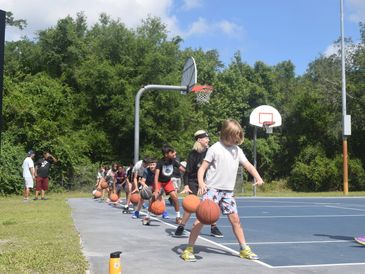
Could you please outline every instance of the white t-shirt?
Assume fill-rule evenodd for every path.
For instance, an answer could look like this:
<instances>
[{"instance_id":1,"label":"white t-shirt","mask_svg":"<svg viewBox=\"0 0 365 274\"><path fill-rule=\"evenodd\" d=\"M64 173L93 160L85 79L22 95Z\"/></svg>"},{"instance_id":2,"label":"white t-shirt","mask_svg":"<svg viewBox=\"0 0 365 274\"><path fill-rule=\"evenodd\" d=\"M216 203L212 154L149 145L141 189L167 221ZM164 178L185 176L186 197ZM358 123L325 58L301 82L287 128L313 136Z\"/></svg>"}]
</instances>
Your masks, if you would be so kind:
<instances>
[{"instance_id":1,"label":"white t-shirt","mask_svg":"<svg viewBox=\"0 0 365 274\"><path fill-rule=\"evenodd\" d=\"M233 191L234 189L239 164L243 165L247 161L248 161L246 157L241 148L235 145L233 146L225 146L219 141L213 145L209 148L206 155L204 160L210 163L206 175L206 184L208 188L213 188L223 190Z\"/></svg>"},{"instance_id":2,"label":"white t-shirt","mask_svg":"<svg viewBox=\"0 0 365 274\"><path fill-rule=\"evenodd\" d=\"M22 166L23 170L23 177L26 178L30 178L28 177L32 178L32 175L30 171L30 168L34 168L34 163L31 157L26 157L24 161L23 162Z\"/></svg>"},{"instance_id":3,"label":"white t-shirt","mask_svg":"<svg viewBox=\"0 0 365 274\"><path fill-rule=\"evenodd\" d=\"M142 177L144 172L145 167L143 165L143 160L139 160L134 166L132 170L132 173L137 173L138 176Z\"/></svg>"}]
</instances>

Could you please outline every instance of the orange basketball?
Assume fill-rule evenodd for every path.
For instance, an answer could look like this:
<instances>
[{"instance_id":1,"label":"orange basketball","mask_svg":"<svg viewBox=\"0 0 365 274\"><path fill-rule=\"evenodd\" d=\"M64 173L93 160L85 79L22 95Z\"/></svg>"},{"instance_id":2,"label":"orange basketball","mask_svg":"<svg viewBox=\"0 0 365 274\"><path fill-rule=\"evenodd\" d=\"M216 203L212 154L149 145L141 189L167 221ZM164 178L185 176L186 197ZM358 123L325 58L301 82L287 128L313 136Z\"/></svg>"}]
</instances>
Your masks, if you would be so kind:
<instances>
[{"instance_id":1,"label":"orange basketball","mask_svg":"<svg viewBox=\"0 0 365 274\"><path fill-rule=\"evenodd\" d=\"M108 183L104 180L102 180L100 184L100 186L103 190L104 189L108 188Z\"/></svg>"},{"instance_id":2,"label":"orange basketball","mask_svg":"<svg viewBox=\"0 0 365 274\"><path fill-rule=\"evenodd\" d=\"M109 197L112 202L114 202L118 201L118 195L114 193L110 194L110 197Z\"/></svg>"},{"instance_id":3,"label":"orange basketball","mask_svg":"<svg viewBox=\"0 0 365 274\"><path fill-rule=\"evenodd\" d=\"M93 192L95 198L100 198L102 196L102 192L98 190L94 191L96 192Z\"/></svg>"},{"instance_id":4,"label":"orange basketball","mask_svg":"<svg viewBox=\"0 0 365 274\"><path fill-rule=\"evenodd\" d=\"M195 213L200 203L200 200L198 196L192 194L187 196L183 199L182 206L186 212L193 213Z\"/></svg>"},{"instance_id":5,"label":"orange basketball","mask_svg":"<svg viewBox=\"0 0 365 274\"><path fill-rule=\"evenodd\" d=\"M154 214L157 215L161 215L165 210L165 205L163 201L159 200L155 200L151 202L149 207L149 211Z\"/></svg>"},{"instance_id":6,"label":"orange basketball","mask_svg":"<svg viewBox=\"0 0 365 274\"><path fill-rule=\"evenodd\" d=\"M138 203L140 200L140 194L138 193L133 193L130 198L130 201L134 204L138 204Z\"/></svg>"},{"instance_id":7,"label":"orange basketball","mask_svg":"<svg viewBox=\"0 0 365 274\"><path fill-rule=\"evenodd\" d=\"M200 203L200 204L197 209L196 214L197 219L203 224L212 224L216 222L219 219L221 211L219 207L216 203L211 200L205 200Z\"/></svg>"}]
</instances>

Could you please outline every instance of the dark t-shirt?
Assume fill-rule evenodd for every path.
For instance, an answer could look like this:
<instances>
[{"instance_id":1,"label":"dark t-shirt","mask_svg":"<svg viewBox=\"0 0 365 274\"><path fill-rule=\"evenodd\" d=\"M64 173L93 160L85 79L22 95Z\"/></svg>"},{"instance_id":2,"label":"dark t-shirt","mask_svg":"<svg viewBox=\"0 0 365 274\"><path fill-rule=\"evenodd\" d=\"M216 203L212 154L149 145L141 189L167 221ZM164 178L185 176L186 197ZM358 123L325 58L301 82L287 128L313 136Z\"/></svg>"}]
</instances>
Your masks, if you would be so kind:
<instances>
[{"instance_id":1,"label":"dark t-shirt","mask_svg":"<svg viewBox=\"0 0 365 274\"><path fill-rule=\"evenodd\" d=\"M36 162L37 172L37 176L40 177L45 178L49 176L49 170L53 161L51 158L45 159L46 158L41 158Z\"/></svg>"},{"instance_id":2,"label":"dark t-shirt","mask_svg":"<svg viewBox=\"0 0 365 274\"><path fill-rule=\"evenodd\" d=\"M126 178L126 174L123 170L122 172L118 171L117 171L115 175L116 179L116 184L122 184L123 182Z\"/></svg>"},{"instance_id":3,"label":"dark t-shirt","mask_svg":"<svg viewBox=\"0 0 365 274\"><path fill-rule=\"evenodd\" d=\"M179 168L180 166L180 164L174 159L165 159L163 158L157 162L156 169L160 170L159 177L159 182L166 182L170 181L173 174L174 168L174 167Z\"/></svg>"},{"instance_id":4,"label":"dark t-shirt","mask_svg":"<svg viewBox=\"0 0 365 274\"><path fill-rule=\"evenodd\" d=\"M184 185L188 185L190 181L190 183L197 183L197 174L200 167L204 159L207 152L207 150L203 151L204 152L199 152L195 150L192 150L189 154L187 162L186 171L184 174Z\"/></svg>"},{"instance_id":5,"label":"dark t-shirt","mask_svg":"<svg viewBox=\"0 0 365 274\"><path fill-rule=\"evenodd\" d=\"M151 186L153 185L154 181L154 173L148 168L147 167L144 171L143 177L146 181L146 185Z\"/></svg>"}]
</instances>

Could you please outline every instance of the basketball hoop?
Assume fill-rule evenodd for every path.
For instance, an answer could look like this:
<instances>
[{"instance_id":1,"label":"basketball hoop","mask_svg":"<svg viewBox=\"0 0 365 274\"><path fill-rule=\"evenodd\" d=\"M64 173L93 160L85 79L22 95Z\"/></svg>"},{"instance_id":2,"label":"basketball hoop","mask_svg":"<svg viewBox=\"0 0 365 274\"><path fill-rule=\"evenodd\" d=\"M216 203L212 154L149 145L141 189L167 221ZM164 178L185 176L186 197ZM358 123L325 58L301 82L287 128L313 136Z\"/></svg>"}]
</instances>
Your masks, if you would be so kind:
<instances>
[{"instance_id":1,"label":"basketball hoop","mask_svg":"<svg viewBox=\"0 0 365 274\"><path fill-rule=\"evenodd\" d=\"M190 91L196 94L196 102L199 104L204 104L209 102L211 93L213 92L213 86L205 85L195 85Z\"/></svg>"},{"instance_id":2,"label":"basketball hoop","mask_svg":"<svg viewBox=\"0 0 365 274\"><path fill-rule=\"evenodd\" d=\"M273 132L273 127L270 127L274 124L276 123L273 121L266 121L264 122L263 123L263 127L265 130L267 134L272 134Z\"/></svg>"}]
</instances>

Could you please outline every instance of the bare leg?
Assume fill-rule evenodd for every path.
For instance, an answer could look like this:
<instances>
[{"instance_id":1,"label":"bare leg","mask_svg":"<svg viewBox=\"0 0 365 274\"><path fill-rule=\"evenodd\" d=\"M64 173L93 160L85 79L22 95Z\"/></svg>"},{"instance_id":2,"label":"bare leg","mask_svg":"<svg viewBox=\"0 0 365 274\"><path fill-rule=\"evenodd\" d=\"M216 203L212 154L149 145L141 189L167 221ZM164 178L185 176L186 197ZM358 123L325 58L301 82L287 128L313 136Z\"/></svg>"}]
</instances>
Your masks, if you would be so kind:
<instances>
[{"instance_id":1,"label":"bare leg","mask_svg":"<svg viewBox=\"0 0 365 274\"><path fill-rule=\"evenodd\" d=\"M175 212L178 212L179 210L179 204L178 197L176 191L173 191L169 193L170 196L173 202L175 210Z\"/></svg>"},{"instance_id":2,"label":"bare leg","mask_svg":"<svg viewBox=\"0 0 365 274\"><path fill-rule=\"evenodd\" d=\"M233 213L228 215L228 218L231 223L233 232L236 238L240 244L245 244L246 242L243 229L241 225L239 217L237 213Z\"/></svg>"},{"instance_id":3,"label":"bare leg","mask_svg":"<svg viewBox=\"0 0 365 274\"><path fill-rule=\"evenodd\" d=\"M196 220L191 231L189 238L188 244L189 246L193 246L195 243L198 237L203 226L198 220Z\"/></svg>"}]
</instances>

